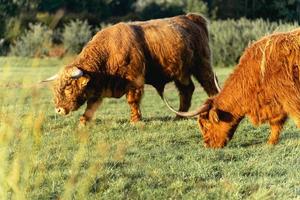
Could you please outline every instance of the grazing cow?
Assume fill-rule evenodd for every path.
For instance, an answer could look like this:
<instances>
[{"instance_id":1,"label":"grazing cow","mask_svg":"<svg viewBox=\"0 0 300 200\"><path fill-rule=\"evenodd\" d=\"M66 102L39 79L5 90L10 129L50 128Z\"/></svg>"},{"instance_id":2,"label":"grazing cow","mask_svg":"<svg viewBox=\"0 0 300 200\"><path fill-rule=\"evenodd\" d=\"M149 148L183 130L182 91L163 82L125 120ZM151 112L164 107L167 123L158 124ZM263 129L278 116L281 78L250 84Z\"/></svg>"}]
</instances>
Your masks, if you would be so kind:
<instances>
[{"instance_id":1,"label":"grazing cow","mask_svg":"<svg viewBox=\"0 0 300 200\"><path fill-rule=\"evenodd\" d=\"M191 79L192 74L197 79L209 96L217 94L218 90L215 80L211 65L211 55L209 45L209 40L207 27L205 19L199 15L193 14L188 14L170 18L160 19L141 22L119 23L115 25L104 29L96 34L72 63L67 66L58 74L44 81L56 80L54 86L55 105L57 113L65 115L72 111L76 110L87 101L87 107L83 115L80 119L81 124L84 124L91 119L95 111L104 97L113 97L118 98L126 94L127 100L131 110L131 121L134 122L141 120L141 113L139 107L145 83L154 86L162 98L165 84L173 80L180 94L180 104L179 111L187 111L191 103L191 99L194 89L194 85Z\"/></svg>"},{"instance_id":2,"label":"grazing cow","mask_svg":"<svg viewBox=\"0 0 300 200\"><path fill-rule=\"evenodd\" d=\"M240 121L247 115L253 124L258 125L266 122L270 123L271 131L268 141L269 144L276 144L279 140L279 135L288 116L294 120L298 128L300 128L300 81L299 77L300 57L300 28L290 32L273 34L265 37L249 46L242 55L238 64L234 71L226 81L223 88L218 95L207 100L198 110L189 112L176 112L182 116L192 116L199 115L198 121L200 129L203 135L204 141L207 147L217 148L224 147L232 137Z\"/></svg>"}]
</instances>

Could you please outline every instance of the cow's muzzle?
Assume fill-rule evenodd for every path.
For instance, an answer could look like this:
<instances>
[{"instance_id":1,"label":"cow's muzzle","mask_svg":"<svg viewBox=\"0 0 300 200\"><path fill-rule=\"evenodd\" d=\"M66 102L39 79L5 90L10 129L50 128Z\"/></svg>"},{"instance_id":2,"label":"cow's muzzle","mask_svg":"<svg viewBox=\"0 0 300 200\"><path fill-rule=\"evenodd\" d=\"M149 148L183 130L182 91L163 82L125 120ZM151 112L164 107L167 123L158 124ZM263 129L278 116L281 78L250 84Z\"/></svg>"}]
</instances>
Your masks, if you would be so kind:
<instances>
[{"instance_id":1,"label":"cow's muzzle","mask_svg":"<svg viewBox=\"0 0 300 200\"><path fill-rule=\"evenodd\" d=\"M67 115L68 113L69 112L65 109L60 107L55 109L56 113L60 114L61 115Z\"/></svg>"}]
</instances>

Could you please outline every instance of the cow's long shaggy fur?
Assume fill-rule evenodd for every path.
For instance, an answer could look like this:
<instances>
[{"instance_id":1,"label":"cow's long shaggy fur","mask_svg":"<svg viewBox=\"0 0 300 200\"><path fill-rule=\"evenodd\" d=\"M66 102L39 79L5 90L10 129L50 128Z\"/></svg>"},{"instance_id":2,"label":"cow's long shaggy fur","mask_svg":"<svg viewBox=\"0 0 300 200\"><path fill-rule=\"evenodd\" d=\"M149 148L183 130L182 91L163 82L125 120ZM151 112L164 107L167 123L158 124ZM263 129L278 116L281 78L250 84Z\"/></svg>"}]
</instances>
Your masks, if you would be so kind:
<instances>
[{"instance_id":1,"label":"cow's long shaggy fur","mask_svg":"<svg viewBox=\"0 0 300 200\"><path fill-rule=\"evenodd\" d=\"M194 89L194 85L191 79L192 74L204 88L208 95L215 95L218 91L214 83L211 62L208 33L206 21L203 17L195 14L189 14L165 19L160 19L143 22L120 23L105 29L97 33L85 47L73 63L64 68L54 86L55 102L57 108L62 108L65 114L78 108L87 100L87 108L86 112L81 119L83 123L91 118L86 113L93 113L103 97L120 97L126 93L128 103L131 108L131 121L138 121L141 117L139 106L143 91L144 83L149 84L155 87L159 94L162 94L166 83L174 81L179 91L180 99L180 111L186 111L190 108L191 99ZM68 76L74 67L83 71L84 75L78 79L74 79Z\"/></svg>"},{"instance_id":2,"label":"cow's long shaggy fur","mask_svg":"<svg viewBox=\"0 0 300 200\"><path fill-rule=\"evenodd\" d=\"M280 132L288 116L292 118L300 129L300 82L299 77L300 55L300 28L291 32L274 34L263 38L247 48L241 57L239 63L234 71L226 81L222 90L218 95L213 98L208 99L205 103L209 109L200 114L198 121L206 145L213 148L222 147L231 139L238 124L245 116L249 117L253 124L257 125L267 122L271 125L271 133L268 142L270 144L277 144Z\"/></svg>"}]
</instances>

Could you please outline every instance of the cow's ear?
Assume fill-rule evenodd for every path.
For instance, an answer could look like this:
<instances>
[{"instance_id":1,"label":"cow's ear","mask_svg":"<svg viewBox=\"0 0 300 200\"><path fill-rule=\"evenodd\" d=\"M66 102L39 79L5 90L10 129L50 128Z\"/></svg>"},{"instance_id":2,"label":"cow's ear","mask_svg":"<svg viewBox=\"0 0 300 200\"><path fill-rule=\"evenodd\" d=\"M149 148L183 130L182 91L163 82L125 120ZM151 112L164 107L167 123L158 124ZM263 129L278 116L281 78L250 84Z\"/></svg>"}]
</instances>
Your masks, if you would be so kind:
<instances>
[{"instance_id":1,"label":"cow's ear","mask_svg":"<svg viewBox=\"0 0 300 200\"><path fill-rule=\"evenodd\" d=\"M79 84L81 87L85 87L88 83L90 80L90 76L86 75L82 76L78 79Z\"/></svg>"},{"instance_id":2,"label":"cow's ear","mask_svg":"<svg viewBox=\"0 0 300 200\"><path fill-rule=\"evenodd\" d=\"M219 119L218 112L217 108L212 108L209 113L209 117L210 121L212 121L216 123L219 123Z\"/></svg>"}]
</instances>

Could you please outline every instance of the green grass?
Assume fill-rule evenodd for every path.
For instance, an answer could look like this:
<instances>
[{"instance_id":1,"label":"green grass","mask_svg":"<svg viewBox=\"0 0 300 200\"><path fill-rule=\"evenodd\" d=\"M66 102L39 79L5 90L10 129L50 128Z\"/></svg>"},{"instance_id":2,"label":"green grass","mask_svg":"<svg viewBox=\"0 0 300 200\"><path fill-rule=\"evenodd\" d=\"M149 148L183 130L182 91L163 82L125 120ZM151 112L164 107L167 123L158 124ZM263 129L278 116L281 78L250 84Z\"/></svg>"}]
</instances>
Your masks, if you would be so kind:
<instances>
[{"instance_id":1,"label":"green grass","mask_svg":"<svg viewBox=\"0 0 300 200\"><path fill-rule=\"evenodd\" d=\"M224 149L216 150L204 148L202 138L195 118L191 119L176 121L152 87L147 85L141 107L144 121L134 125L129 124L129 108L124 97L120 99L106 99L97 112L94 121L85 129L77 129L79 116L83 113L83 108L66 117L57 116L54 111L51 91L48 84L38 84L39 81L55 73L68 60L40 59L0 58L0 199L170 199L300 199L300 140L299 131L290 120L285 127L279 144L273 147L266 145L269 130L268 126L253 127L246 119L241 123L232 141ZM206 98L202 88L195 82L197 88L194 94L192 108L199 106ZM175 87L169 84L165 93L172 105L178 106L178 99ZM232 70L233 69L215 69L222 83Z\"/></svg>"}]
</instances>

